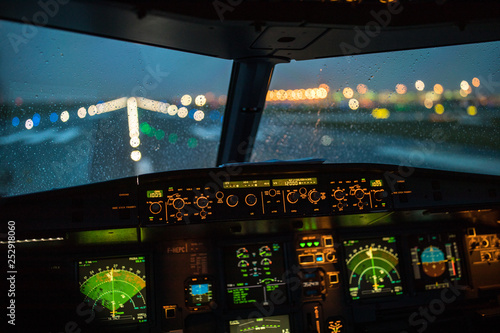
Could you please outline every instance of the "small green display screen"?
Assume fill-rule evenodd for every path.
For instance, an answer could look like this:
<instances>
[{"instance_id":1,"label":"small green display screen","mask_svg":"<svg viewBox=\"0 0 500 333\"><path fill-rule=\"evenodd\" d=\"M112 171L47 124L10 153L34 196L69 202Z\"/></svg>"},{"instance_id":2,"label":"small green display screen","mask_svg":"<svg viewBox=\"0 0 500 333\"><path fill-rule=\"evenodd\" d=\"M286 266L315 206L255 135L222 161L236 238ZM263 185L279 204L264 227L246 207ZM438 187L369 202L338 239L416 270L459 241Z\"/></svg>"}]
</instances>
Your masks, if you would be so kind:
<instances>
[{"instance_id":1,"label":"small green display screen","mask_svg":"<svg viewBox=\"0 0 500 333\"><path fill-rule=\"evenodd\" d=\"M300 178L280 179L274 179L272 180L273 186L291 186L312 185L317 185L317 178L313 177L311 178Z\"/></svg>"},{"instance_id":2,"label":"small green display screen","mask_svg":"<svg viewBox=\"0 0 500 333\"><path fill-rule=\"evenodd\" d=\"M379 180L370 180L370 186L373 187L382 187L383 185L382 180L378 179Z\"/></svg>"},{"instance_id":3,"label":"small green display screen","mask_svg":"<svg viewBox=\"0 0 500 333\"><path fill-rule=\"evenodd\" d=\"M148 190L147 193L147 198L162 198L163 196L163 190Z\"/></svg>"},{"instance_id":4,"label":"small green display screen","mask_svg":"<svg viewBox=\"0 0 500 333\"><path fill-rule=\"evenodd\" d=\"M224 189L245 188L268 187L270 186L270 180L243 180L241 181L229 181L223 182L223 187Z\"/></svg>"}]
</instances>

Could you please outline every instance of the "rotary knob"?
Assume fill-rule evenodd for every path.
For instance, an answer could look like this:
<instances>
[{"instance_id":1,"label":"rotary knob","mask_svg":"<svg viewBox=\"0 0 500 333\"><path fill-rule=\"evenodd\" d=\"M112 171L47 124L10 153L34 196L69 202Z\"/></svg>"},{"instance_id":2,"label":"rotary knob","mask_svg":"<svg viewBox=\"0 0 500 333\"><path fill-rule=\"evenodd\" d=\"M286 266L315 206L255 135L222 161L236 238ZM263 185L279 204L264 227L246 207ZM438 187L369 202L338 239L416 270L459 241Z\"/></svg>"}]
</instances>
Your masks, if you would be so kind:
<instances>
[{"instance_id":1,"label":"rotary knob","mask_svg":"<svg viewBox=\"0 0 500 333\"><path fill-rule=\"evenodd\" d=\"M185 203L183 199L181 198L176 198L173 202L173 207L177 209L182 209L184 207Z\"/></svg>"},{"instance_id":2,"label":"rotary knob","mask_svg":"<svg viewBox=\"0 0 500 333\"><path fill-rule=\"evenodd\" d=\"M226 200L227 204L231 207L235 207L238 203L239 199L236 195L229 195Z\"/></svg>"},{"instance_id":3,"label":"rotary knob","mask_svg":"<svg viewBox=\"0 0 500 333\"><path fill-rule=\"evenodd\" d=\"M359 199L362 199L363 198L365 194L363 190L359 189L355 191L355 197Z\"/></svg>"},{"instance_id":4,"label":"rotary knob","mask_svg":"<svg viewBox=\"0 0 500 333\"><path fill-rule=\"evenodd\" d=\"M345 192L342 190L336 190L334 193L334 198L338 200L340 200L344 199L345 195Z\"/></svg>"},{"instance_id":5,"label":"rotary knob","mask_svg":"<svg viewBox=\"0 0 500 333\"><path fill-rule=\"evenodd\" d=\"M320 200L321 196L321 194L315 190L312 190L309 195L309 199L310 198L312 202L318 202Z\"/></svg>"},{"instance_id":6,"label":"rotary knob","mask_svg":"<svg viewBox=\"0 0 500 333\"><path fill-rule=\"evenodd\" d=\"M151 203L149 208L150 210L153 214L156 214L160 213L160 212L162 208L161 204L158 202L153 202L155 203Z\"/></svg>"},{"instance_id":7,"label":"rotary knob","mask_svg":"<svg viewBox=\"0 0 500 333\"><path fill-rule=\"evenodd\" d=\"M249 206L254 206L257 202L257 197L253 194L248 194L245 199L245 203Z\"/></svg>"},{"instance_id":8,"label":"rotary knob","mask_svg":"<svg viewBox=\"0 0 500 333\"><path fill-rule=\"evenodd\" d=\"M202 209L207 207L209 203L209 201L207 197L201 196L196 201L197 206Z\"/></svg>"},{"instance_id":9,"label":"rotary knob","mask_svg":"<svg viewBox=\"0 0 500 333\"><path fill-rule=\"evenodd\" d=\"M379 191L375 192L375 198L378 202L379 201L387 197L387 192L384 190Z\"/></svg>"},{"instance_id":10,"label":"rotary knob","mask_svg":"<svg viewBox=\"0 0 500 333\"><path fill-rule=\"evenodd\" d=\"M297 202L300 196L301 195L297 192L296 191L292 192L289 192L287 196L287 200L291 203L293 204Z\"/></svg>"}]
</instances>

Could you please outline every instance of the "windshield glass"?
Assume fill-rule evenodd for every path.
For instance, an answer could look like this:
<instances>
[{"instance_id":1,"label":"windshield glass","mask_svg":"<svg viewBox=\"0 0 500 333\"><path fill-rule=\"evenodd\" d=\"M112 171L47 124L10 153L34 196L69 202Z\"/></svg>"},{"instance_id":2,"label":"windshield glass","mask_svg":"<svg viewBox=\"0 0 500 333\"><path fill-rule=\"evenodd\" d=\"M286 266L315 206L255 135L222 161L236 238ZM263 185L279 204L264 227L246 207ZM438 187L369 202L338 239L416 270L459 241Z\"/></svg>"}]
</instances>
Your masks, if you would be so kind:
<instances>
[{"instance_id":1,"label":"windshield glass","mask_svg":"<svg viewBox=\"0 0 500 333\"><path fill-rule=\"evenodd\" d=\"M342 57L298 62L276 65L251 160L257 162L273 159L321 158L333 163L381 163L500 175L500 42L485 43Z\"/></svg>"},{"instance_id":2,"label":"windshield glass","mask_svg":"<svg viewBox=\"0 0 500 333\"><path fill-rule=\"evenodd\" d=\"M215 166L224 110L232 65L232 61L148 46L9 22L0 21L0 195L8 196L97 182L151 172Z\"/></svg>"}]
</instances>

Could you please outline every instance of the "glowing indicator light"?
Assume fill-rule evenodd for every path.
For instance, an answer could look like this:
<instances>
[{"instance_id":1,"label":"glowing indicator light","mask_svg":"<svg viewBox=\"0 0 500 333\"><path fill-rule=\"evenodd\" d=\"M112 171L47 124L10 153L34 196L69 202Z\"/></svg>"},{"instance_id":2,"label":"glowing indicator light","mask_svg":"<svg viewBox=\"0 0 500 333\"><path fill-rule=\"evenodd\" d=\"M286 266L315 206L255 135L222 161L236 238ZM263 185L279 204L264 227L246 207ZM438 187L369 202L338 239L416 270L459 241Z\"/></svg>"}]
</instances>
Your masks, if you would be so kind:
<instances>
[{"instance_id":1,"label":"glowing indicator light","mask_svg":"<svg viewBox=\"0 0 500 333\"><path fill-rule=\"evenodd\" d=\"M175 105L169 105L167 109L167 113L172 116L176 115L178 111L178 107Z\"/></svg>"},{"instance_id":2,"label":"glowing indicator light","mask_svg":"<svg viewBox=\"0 0 500 333\"><path fill-rule=\"evenodd\" d=\"M178 109L177 115L181 118L185 118L188 114L189 112L187 108L183 107L182 107Z\"/></svg>"},{"instance_id":3,"label":"glowing indicator light","mask_svg":"<svg viewBox=\"0 0 500 333\"><path fill-rule=\"evenodd\" d=\"M470 87L469 83L467 81L463 80L462 82L461 80L460 87L461 89L467 91Z\"/></svg>"},{"instance_id":4,"label":"glowing indicator light","mask_svg":"<svg viewBox=\"0 0 500 333\"><path fill-rule=\"evenodd\" d=\"M14 117L12 120L12 124L15 128L16 127L20 124L20 119L18 117Z\"/></svg>"},{"instance_id":5,"label":"glowing indicator light","mask_svg":"<svg viewBox=\"0 0 500 333\"><path fill-rule=\"evenodd\" d=\"M198 146L198 142L196 138L189 138L188 141L188 147L190 148L194 148Z\"/></svg>"},{"instance_id":6,"label":"glowing indicator light","mask_svg":"<svg viewBox=\"0 0 500 333\"><path fill-rule=\"evenodd\" d=\"M54 112L50 114L49 118L52 123L55 123L59 118L58 114Z\"/></svg>"},{"instance_id":7,"label":"glowing indicator light","mask_svg":"<svg viewBox=\"0 0 500 333\"><path fill-rule=\"evenodd\" d=\"M67 122L69 119L69 112L67 111L63 111L60 116L61 121L63 122Z\"/></svg>"},{"instance_id":8,"label":"glowing indicator light","mask_svg":"<svg viewBox=\"0 0 500 333\"><path fill-rule=\"evenodd\" d=\"M140 131L145 134L148 135L150 134L152 130L150 125L146 122L144 122L140 124Z\"/></svg>"},{"instance_id":9,"label":"glowing indicator light","mask_svg":"<svg viewBox=\"0 0 500 333\"><path fill-rule=\"evenodd\" d=\"M197 110L194 114L193 116L194 120L199 121L203 120L205 116L204 112L200 110Z\"/></svg>"},{"instance_id":10,"label":"glowing indicator light","mask_svg":"<svg viewBox=\"0 0 500 333\"><path fill-rule=\"evenodd\" d=\"M198 106L204 106L206 104L206 100L207 101L205 96L203 95L199 95L197 96L196 96L195 100L195 104Z\"/></svg>"},{"instance_id":11,"label":"glowing indicator light","mask_svg":"<svg viewBox=\"0 0 500 333\"><path fill-rule=\"evenodd\" d=\"M305 244L309 247L310 247L314 244L312 242L308 242Z\"/></svg>"},{"instance_id":12,"label":"glowing indicator light","mask_svg":"<svg viewBox=\"0 0 500 333\"><path fill-rule=\"evenodd\" d=\"M183 106L187 106L191 104L192 102L192 98L191 96L186 94L181 97L181 103Z\"/></svg>"},{"instance_id":13,"label":"glowing indicator light","mask_svg":"<svg viewBox=\"0 0 500 333\"><path fill-rule=\"evenodd\" d=\"M89 116L93 116L97 114L97 109L95 105L91 105L88 109L88 112Z\"/></svg>"},{"instance_id":14,"label":"glowing indicator light","mask_svg":"<svg viewBox=\"0 0 500 333\"><path fill-rule=\"evenodd\" d=\"M349 103L349 108L353 110L357 110L359 108L359 104L358 100L353 98L354 99L350 99L348 105Z\"/></svg>"},{"instance_id":15,"label":"glowing indicator light","mask_svg":"<svg viewBox=\"0 0 500 333\"><path fill-rule=\"evenodd\" d=\"M442 86L443 85L437 84L435 84L433 89L436 94L441 94L445 91L444 90Z\"/></svg>"},{"instance_id":16,"label":"glowing indicator light","mask_svg":"<svg viewBox=\"0 0 500 333\"><path fill-rule=\"evenodd\" d=\"M417 80L415 83L415 88L419 91L423 91L425 87L425 85L423 81L421 80Z\"/></svg>"},{"instance_id":17,"label":"glowing indicator light","mask_svg":"<svg viewBox=\"0 0 500 333\"><path fill-rule=\"evenodd\" d=\"M162 130L157 130L155 134L155 138L158 140L162 140L165 136L165 132Z\"/></svg>"},{"instance_id":18,"label":"glowing indicator light","mask_svg":"<svg viewBox=\"0 0 500 333\"><path fill-rule=\"evenodd\" d=\"M26 130L27 129L29 130L33 128L33 120L31 119L27 119L25 123Z\"/></svg>"},{"instance_id":19,"label":"glowing indicator light","mask_svg":"<svg viewBox=\"0 0 500 333\"><path fill-rule=\"evenodd\" d=\"M87 112L87 110L83 107L81 107L77 112L79 118L84 118L86 116Z\"/></svg>"},{"instance_id":20,"label":"glowing indicator light","mask_svg":"<svg viewBox=\"0 0 500 333\"><path fill-rule=\"evenodd\" d=\"M305 247L305 245L307 244L303 243L298 244L301 246L299 247L303 247L301 248Z\"/></svg>"},{"instance_id":21,"label":"glowing indicator light","mask_svg":"<svg viewBox=\"0 0 500 333\"><path fill-rule=\"evenodd\" d=\"M437 104L435 107L435 113L440 115L444 113L444 106L441 104Z\"/></svg>"},{"instance_id":22,"label":"glowing indicator light","mask_svg":"<svg viewBox=\"0 0 500 333\"><path fill-rule=\"evenodd\" d=\"M477 113L477 108L474 106L472 105L468 107L467 110L468 115L473 116L475 116Z\"/></svg>"},{"instance_id":23,"label":"glowing indicator light","mask_svg":"<svg viewBox=\"0 0 500 333\"><path fill-rule=\"evenodd\" d=\"M317 241L315 241L314 244L314 246L318 246L321 244Z\"/></svg>"},{"instance_id":24,"label":"glowing indicator light","mask_svg":"<svg viewBox=\"0 0 500 333\"><path fill-rule=\"evenodd\" d=\"M373 187L379 187L383 186L382 180L378 179L379 180L370 180L370 186Z\"/></svg>"},{"instance_id":25,"label":"glowing indicator light","mask_svg":"<svg viewBox=\"0 0 500 333\"><path fill-rule=\"evenodd\" d=\"M365 94L368 90L366 85L364 84L358 84L356 89L359 94Z\"/></svg>"},{"instance_id":26,"label":"glowing indicator light","mask_svg":"<svg viewBox=\"0 0 500 333\"><path fill-rule=\"evenodd\" d=\"M475 76L472 80L472 85L475 87L479 87L480 83L480 80L476 77Z\"/></svg>"},{"instance_id":27,"label":"glowing indicator light","mask_svg":"<svg viewBox=\"0 0 500 333\"><path fill-rule=\"evenodd\" d=\"M137 137L133 137L130 139L130 143L131 147L136 148L140 145L140 139Z\"/></svg>"},{"instance_id":28,"label":"glowing indicator light","mask_svg":"<svg viewBox=\"0 0 500 333\"><path fill-rule=\"evenodd\" d=\"M407 91L407 87L403 84L397 84L395 88L396 92L401 95L406 93Z\"/></svg>"},{"instance_id":29,"label":"glowing indicator light","mask_svg":"<svg viewBox=\"0 0 500 333\"><path fill-rule=\"evenodd\" d=\"M138 162L140 159L141 161L142 156L141 152L139 150L136 150L132 151L130 156L133 161Z\"/></svg>"},{"instance_id":30,"label":"glowing indicator light","mask_svg":"<svg viewBox=\"0 0 500 333\"><path fill-rule=\"evenodd\" d=\"M344 97L349 99L353 97L354 93L353 89L349 87L347 87L343 89L343 95Z\"/></svg>"}]
</instances>

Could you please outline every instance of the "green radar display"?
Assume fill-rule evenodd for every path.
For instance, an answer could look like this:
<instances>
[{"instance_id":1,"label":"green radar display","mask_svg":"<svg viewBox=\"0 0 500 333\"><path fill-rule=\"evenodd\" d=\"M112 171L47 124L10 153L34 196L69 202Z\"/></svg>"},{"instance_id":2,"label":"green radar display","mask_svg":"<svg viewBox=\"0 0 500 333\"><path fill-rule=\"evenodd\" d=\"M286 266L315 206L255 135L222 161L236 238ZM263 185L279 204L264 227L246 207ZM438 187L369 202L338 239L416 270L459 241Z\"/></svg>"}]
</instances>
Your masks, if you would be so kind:
<instances>
[{"instance_id":1,"label":"green radar display","mask_svg":"<svg viewBox=\"0 0 500 333\"><path fill-rule=\"evenodd\" d=\"M139 256L135 257L124 257L108 259L83 260L78 262L78 271L80 291L83 295L84 300L94 311L96 318L99 322L126 323L142 323L147 321L146 284L146 266L145 257Z\"/></svg>"},{"instance_id":2,"label":"green radar display","mask_svg":"<svg viewBox=\"0 0 500 333\"><path fill-rule=\"evenodd\" d=\"M399 270L399 258L396 246L396 239L393 237L384 237L382 238L377 238L358 240L347 240L343 242L346 255L346 263L349 281L349 291L353 300L363 299L380 296L398 295L402 294L402 287L401 278Z\"/></svg>"}]
</instances>

